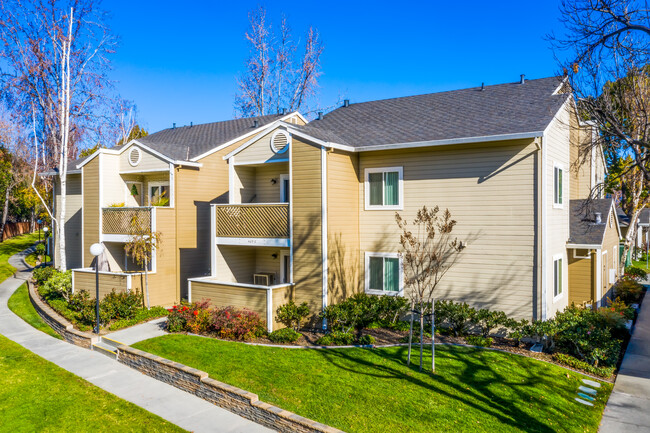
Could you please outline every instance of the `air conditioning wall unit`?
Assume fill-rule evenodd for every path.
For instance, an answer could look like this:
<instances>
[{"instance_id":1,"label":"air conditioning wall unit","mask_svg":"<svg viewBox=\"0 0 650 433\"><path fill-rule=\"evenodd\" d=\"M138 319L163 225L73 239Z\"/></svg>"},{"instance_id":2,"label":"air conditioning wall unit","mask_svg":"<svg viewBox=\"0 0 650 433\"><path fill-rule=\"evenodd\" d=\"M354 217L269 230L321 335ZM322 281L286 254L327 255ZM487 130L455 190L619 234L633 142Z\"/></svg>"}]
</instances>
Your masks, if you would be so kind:
<instances>
[{"instance_id":1,"label":"air conditioning wall unit","mask_svg":"<svg viewBox=\"0 0 650 433\"><path fill-rule=\"evenodd\" d=\"M254 283L255 285L270 286L274 284L275 282L275 273L263 272L261 273L256 273L253 275Z\"/></svg>"}]
</instances>

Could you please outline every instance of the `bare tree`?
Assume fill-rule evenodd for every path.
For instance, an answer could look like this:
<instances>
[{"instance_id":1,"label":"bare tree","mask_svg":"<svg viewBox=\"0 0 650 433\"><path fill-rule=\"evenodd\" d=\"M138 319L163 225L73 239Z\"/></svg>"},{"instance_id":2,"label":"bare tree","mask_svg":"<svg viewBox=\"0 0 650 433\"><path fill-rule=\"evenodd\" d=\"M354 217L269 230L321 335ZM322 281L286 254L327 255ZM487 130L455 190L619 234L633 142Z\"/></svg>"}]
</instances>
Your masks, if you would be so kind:
<instances>
[{"instance_id":1,"label":"bare tree","mask_svg":"<svg viewBox=\"0 0 650 433\"><path fill-rule=\"evenodd\" d=\"M549 35L559 62L578 101L579 116L584 120L593 121L598 129L598 137L581 144L580 163L586 161L594 151L602 147L609 171L606 181L596 186L592 192L591 197L599 196L603 190L615 194L624 211L630 219L630 225L625 241L624 258L632 245L636 236L638 214L649 203L648 190L650 186L650 73L648 64L650 59L650 12L646 1L624 0L564 0L560 8L565 31L560 35Z\"/></svg>"},{"instance_id":2,"label":"bare tree","mask_svg":"<svg viewBox=\"0 0 650 433\"><path fill-rule=\"evenodd\" d=\"M419 313L420 331L420 370L422 370L422 362L424 319L426 310L430 306L432 325L434 317L435 290L442 279L455 263L459 253L463 248L457 238L452 238L452 231L456 224L447 208L443 213L437 205L432 209L423 206L417 213L411 227L398 213L394 214L397 224L401 231L400 240L404 271L404 281L407 292L417 310L410 314ZM434 330L432 326L432 370L435 370Z\"/></svg>"},{"instance_id":3,"label":"bare tree","mask_svg":"<svg viewBox=\"0 0 650 433\"><path fill-rule=\"evenodd\" d=\"M58 2L54 0L39 0L27 2L20 0L0 0L0 65L5 66L0 74L5 97L10 98L25 120L33 123L34 142L36 155L34 170L38 170L38 160L42 161L43 168L57 171L60 197L57 215L53 215L39 192L35 189L56 227L56 241L60 254L59 269L66 270L65 239L65 210L66 202L68 161L76 156L78 146L86 134L93 129L94 115L104 102L102 97L109 83L106 77L108 66L107 55L112 52L114 41L104 21L105 13L101 11L94 0L71 0L67 2Z\"/></svg>"},{"instance_id":4,"label":"bare tree","mask_svg":"<svg viewBox=\"0 0 650 433\"><path fill-rule=\"evenodd\" d=\"M266 18L266 11L262 6L249 13L250 28L245 37L250 45L250 54L246 62L246 71L237 80L239 91L235 99L235 110L241 117L258 116L277 113L284 109L291 111L300 110L310 112L309 104L315 95L320 75L320 57L323 51L323 47L318 31L311 26L307 32L301 55L297 56L300 44L293 40L291 29L285 17L282 18L277 36Z\"/></svg>"}]
</instances>

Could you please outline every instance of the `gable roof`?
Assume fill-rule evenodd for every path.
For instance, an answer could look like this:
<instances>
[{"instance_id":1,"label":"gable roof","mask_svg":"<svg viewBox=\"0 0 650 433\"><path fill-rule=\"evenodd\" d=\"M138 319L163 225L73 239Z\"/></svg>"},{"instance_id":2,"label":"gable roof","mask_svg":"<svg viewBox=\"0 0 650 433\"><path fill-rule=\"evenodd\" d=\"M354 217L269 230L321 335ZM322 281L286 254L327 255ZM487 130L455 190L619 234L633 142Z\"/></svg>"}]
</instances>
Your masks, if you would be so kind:
<instances>
[{"instance_id":1,"label":"gable roof","mask_svg":"<svg viewBox=\"0 0 650 433\"><path fill-rule=\"evenodd\" d=\"M347 107L341 107L325 115L322 120L315 120L306 125L293 127L321 140L360 149L364 147L401 143L409 143L491 136L504 136L527 133L542 134L564 103L571 97L571 93L555 93L564 81L557 77L528 80L523 84L511 83L465 89L351 104Z\"/></svg>"},{"instance_id":2,"label":"gable roof","mask_svg":"<svg viewBox=\"0 0 650 433\"><path fill-rule=\"evenodd\" d=\"M586 199L574 200L570 200L570 215L569 230L570 232L568 244L578 245L601 246L604 240L605 233L608 226L607 221L614 205L613 198L607 198L605 199L593 199L589 204ZM601 223L596 223L595 213L601 213ZM616 217L617 213L613 212L619 236L620 238L620 229Z\"/></svg>"}]
</instances>

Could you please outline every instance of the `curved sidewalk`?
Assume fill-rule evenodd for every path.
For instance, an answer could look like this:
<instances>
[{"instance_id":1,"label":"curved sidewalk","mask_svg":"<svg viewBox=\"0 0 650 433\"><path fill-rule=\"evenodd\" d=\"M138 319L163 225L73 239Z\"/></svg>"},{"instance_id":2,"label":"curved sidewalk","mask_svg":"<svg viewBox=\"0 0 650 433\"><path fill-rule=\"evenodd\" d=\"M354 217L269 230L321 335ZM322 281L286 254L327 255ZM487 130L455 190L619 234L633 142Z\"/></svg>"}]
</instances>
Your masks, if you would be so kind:
<instances>
[{"instance_id":1,"label":"curved sidewalk","mask_svg":"<svg viewBox=\"0 0 650 433\"><path fill-rule=\"evenodd\" d=\"M601 433L638 432L645 432L650 433L650 289L646 294L646 298L643 302L626 351L612 392L605 408L599 431Z\"/></svg>"},{"instance_id":2,"label":"curved sidewalk","mask_svg":"<svg viewBox=\"0 0 650 433\"><path fill-rule=\"evenodd\" d=\"M0 333L38 355L101 388L123 399L131 402L187 430L197 432L270 432L271 430L169 385L142 374L99 353L84 349L51 337L29 325L8 309L7 302L10 296L32 274L23 259L25 252L11 256L8 262L18 270L15 277L11 277L0 284Z\"/></svg>"}]
</instances>

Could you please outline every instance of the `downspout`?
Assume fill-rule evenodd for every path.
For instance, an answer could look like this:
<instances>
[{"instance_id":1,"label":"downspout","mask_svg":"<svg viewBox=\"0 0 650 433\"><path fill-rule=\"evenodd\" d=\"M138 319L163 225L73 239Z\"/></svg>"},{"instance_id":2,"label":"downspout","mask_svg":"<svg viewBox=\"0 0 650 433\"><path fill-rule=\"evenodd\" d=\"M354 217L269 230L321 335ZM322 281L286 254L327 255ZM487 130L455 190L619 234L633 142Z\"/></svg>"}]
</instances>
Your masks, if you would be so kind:
<instances>
[{"instance_id":1,"label":"downspout","mask_svg":"<svg viewBox=\"0 0 650 433\"><path fill-rule=\"evenodd\" d=\"M541 160L541 197L540 204L542 212L541 213L540 233L541 247L541 303L541 312L540 316L541 320L547 320L547 277L546 273L547 267L547 232L546 228L547 216L547 180L546 165L547 167L546 131L543 132L541 139L542 139L541 150L542 155Z\"/></svg>"},{"instance_id":2,"label":"downspout","mask_svg":"<svg viewBox=\"0 0 650 433\"><path fill-rule=\"evenodd\" d=\"M327 235L328 231L327 222L328 217L327 206L327 151L325 147L321 147L321 227L322 231L321 235L322 257L322 307L324 311L328 304L328 241ZM327 325L326 319L323 319L323 329L326 329Z\"/></svg>"}]
</instances>

